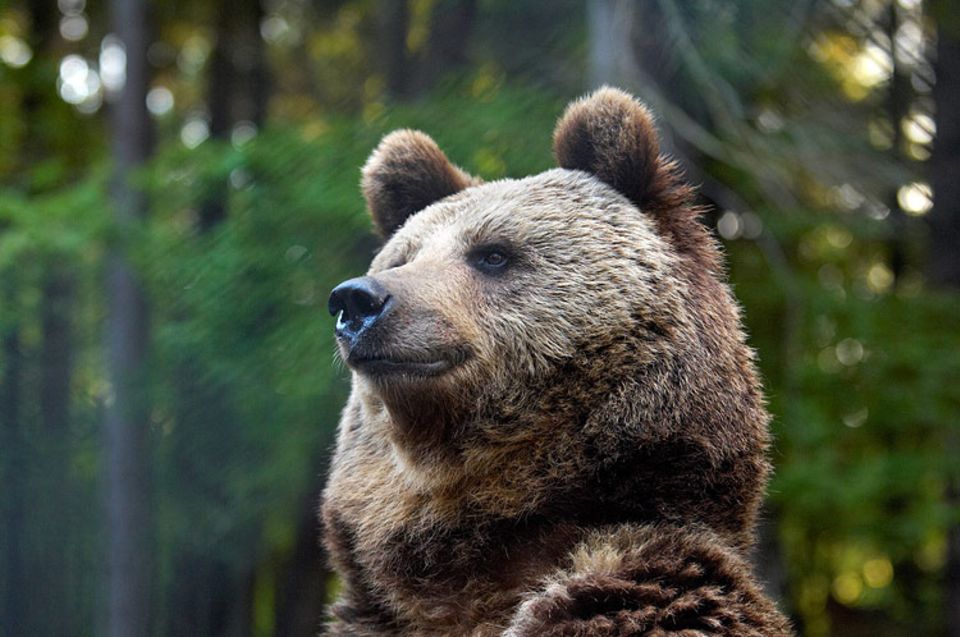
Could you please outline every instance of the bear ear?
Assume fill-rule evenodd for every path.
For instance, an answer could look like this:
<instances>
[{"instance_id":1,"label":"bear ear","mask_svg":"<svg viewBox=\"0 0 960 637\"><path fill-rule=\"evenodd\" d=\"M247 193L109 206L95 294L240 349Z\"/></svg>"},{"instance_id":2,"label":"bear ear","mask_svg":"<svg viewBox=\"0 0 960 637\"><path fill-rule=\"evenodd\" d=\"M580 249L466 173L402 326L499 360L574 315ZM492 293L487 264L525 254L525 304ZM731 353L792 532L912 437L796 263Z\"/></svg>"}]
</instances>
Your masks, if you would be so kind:
<instances>
[{"instance_id":1,"label":"bear ear","mask_svg":"<svg viewBox=\"0 0 960 637\"><path fill-rule=\"evenodd\" d=\"M559 165L564 168L584 171L592 174L640 206L656 197L654 186L661 163L659 155L659 143L652 116L646 107L630 95L618 89L603 87L595 92L570 104L558 122L554 134L554 152Z\"/></svg>"},{"instance_id":2,"label":"bear ear","mask_svg":"<svg viewBox=\"0 0 960 637\"><path fill-rule=\"evenodd\" d=\"M373 152L362 170L362 189L375 225L382 238L389 238L413 214L439 200L481 182L451 163L433 140L422 132L411 130L399 130L387 135Z\"/></svg>"}]
</instances>

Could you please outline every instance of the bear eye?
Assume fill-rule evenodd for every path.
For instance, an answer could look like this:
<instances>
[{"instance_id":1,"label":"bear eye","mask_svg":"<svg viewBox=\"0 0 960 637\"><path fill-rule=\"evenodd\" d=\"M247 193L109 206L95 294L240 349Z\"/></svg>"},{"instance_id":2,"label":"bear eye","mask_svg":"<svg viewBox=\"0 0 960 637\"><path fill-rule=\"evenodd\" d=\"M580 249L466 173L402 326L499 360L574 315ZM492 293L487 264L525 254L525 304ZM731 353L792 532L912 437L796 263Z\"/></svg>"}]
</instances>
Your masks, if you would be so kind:
<instances>
[{"instance_id":1,"label":"bear eye","mask_svg":"<svg viewBox=\"0 0 960 637\"><path fill-rule=\"evenodd\" d=\"M475 251L470 255L469 260L472 266L484 273L493 274L503 271L510 261L509 255L506 249L501 247L487 247Z\"/></svg>"},{"instance_id":2,"label":"bear eye","mask_svg":"<svg viewBox=\"0 0 960 637\"><path fill-rule=\"evenodd\" d=\"M490 252L484 256L482 260L484 265L488 267L493 267L495 268L500 267L506 264L507 259L505 255L499 252Z\"/></svg>"}]
</instances>

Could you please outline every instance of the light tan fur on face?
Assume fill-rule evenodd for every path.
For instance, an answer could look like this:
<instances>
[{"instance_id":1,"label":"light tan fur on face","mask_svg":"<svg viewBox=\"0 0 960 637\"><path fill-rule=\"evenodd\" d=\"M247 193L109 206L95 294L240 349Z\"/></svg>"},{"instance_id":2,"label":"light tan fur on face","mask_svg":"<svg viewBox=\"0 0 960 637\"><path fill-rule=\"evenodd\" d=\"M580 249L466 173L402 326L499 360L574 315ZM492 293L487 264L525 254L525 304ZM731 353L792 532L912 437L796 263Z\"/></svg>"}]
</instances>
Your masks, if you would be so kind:
<instances>
[{"instance_id":1,"label":"light tan fur on face","mask_svg":"<svg viewBox=\"0 0 960 637\"><path fill-rule=\"evenodd\" d=\"M474 419L471 431L459 433L464 439L459 453L442 463L452 441L442 436L437 441L447 447L416 461L427 449L409 449L395 429L383 433L395 442L394 458L404 462L404 475L430 483L481 479L502 484L488 504L495 509L536 504L530 497L529 454L535 437L576 435L548 423L510 431L502 417L507 412L535 415L536 407L524 390L541 382L579 351L635 332L645 324L658 324L678 336L693 329L685 314L683 281L669 275L677 258L648 220L610 189L582 173L558 170L522 180L508 180L479 186L416 214L385 246L367 272L393 292L407 318L397 332L408 348L427 349L461 342L470 343L472 359L423 391L444 395L445 408L457 412L459 420ZM440 426L429 419L448 415L430 410L419 415L417 390L405 387L396 394L357 375L355 382L363 405L393 413L392 423L422 430ZM510 241L524 270L507 280L493 280L472 270L466 259L471 249L479 245ZM665 345L652 339L632 353L636 361L674 355ZM416 330L417 315L426 312L429 307L429 335ZM551 452L549 463L561 468L572 462ZM598 255L589 247L599 243L606 247ZM562 233L567 239L560 244L554 239Z\"/></svg>"},{"instance_id":2,"label":"light tan fur on face","mask_svg":"<svg viewBox=\"0 0 960 637\"><path fill-rule=\"evenodd\" d=\"M481 184L452 165L427 136L408 131L386 137L364 169L364 188L375 223L387 241L367 272L391 297L391 307L363 337L363 346L403 361L450 360L452 367L438 376L378 376L355 372L323 505L326 545L345 586L330 633L340 635L615 635L634 626L665 635L674 618L720 635L786 635L786 623L755 585L743 555L753 541L753 525L767 475L768 418L738 312L723 277L716 244L696 219L690 191L670 161L661 157L647 109L626 94L607 89L572 105L557 126L554 146L562 167L532 177ZM508 268L492 274L475 266L475 253L492 246L509 254ZM603 614L618 590L628 591L616 621Z\"/></svg>"}]
</instances>

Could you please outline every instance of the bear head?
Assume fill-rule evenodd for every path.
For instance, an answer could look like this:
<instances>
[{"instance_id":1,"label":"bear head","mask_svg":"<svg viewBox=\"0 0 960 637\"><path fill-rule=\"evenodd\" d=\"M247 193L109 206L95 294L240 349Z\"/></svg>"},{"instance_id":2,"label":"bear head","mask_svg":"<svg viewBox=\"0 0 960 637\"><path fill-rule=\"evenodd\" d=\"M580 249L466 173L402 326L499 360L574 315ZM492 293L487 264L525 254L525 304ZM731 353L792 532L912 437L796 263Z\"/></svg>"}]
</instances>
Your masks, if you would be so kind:
<instances>
[{"instance_id":1,"label":"bear head","mask_svg":"<svg viewBox=\"0 0 960 637\"><path fill-rule=\"evenodd\" d=\"M715 242L698 220L692 197L675 164L660 154L657 136L648 109L626 93L606 87L570 106L555 128L554 147L559 167L534 176L483 183L452 164L429 136L408 129L387 135L363 168L362 186L373 221L385 242L365 276L342 283L330 296L330 312L338 316L337 337L341 357L354 373L354 390L365 427L389 440L395 460L413 487L469 494L468 506L495 516L556 515L592 521L671 521L704 523L740 546L748 545L767 474L767 414L738 311L727 286Z\"/></svg>"}]
</instances>

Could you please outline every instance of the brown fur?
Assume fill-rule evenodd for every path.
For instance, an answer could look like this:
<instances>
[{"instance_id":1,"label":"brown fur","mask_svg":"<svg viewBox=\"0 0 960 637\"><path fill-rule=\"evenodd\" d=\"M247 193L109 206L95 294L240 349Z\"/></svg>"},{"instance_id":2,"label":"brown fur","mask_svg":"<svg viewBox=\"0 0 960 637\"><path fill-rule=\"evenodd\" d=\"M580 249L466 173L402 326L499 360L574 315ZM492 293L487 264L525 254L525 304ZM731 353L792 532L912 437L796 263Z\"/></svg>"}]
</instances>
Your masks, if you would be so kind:
<instances>
[{"instance_id":1,"label":"brown fur","mask_svg":"<svg viewBox=\"0 0 960 637\"><path fill-rule=\"evenodd\" d=\"M559 161L581 162L525 179L477 184L447 161L422 133L387 136L364 169L364 187L375 221L389 239L368 272L392 297L392 307L352 346L340 343L347 364L364 356L425 363L445 359L451 368L437 376L355 374L323 503L325 538L334 566L344 579L344 593L332 610L331 635L626 635L697 634L698 627L729 635L785 635L787 623L757 590L743 556L752 543L754 522L767 476L768 416L735 305L720 272L718 248L695 219L689 192L672 163L656 156L656 138L645 109L628 95L607 88L571 107L558 125L555 141ZM486 275L471 265L474 252L492 244L511 257L503 274ZM607 595L623 601L614 608L598 602Z\"/></svg>"},{"instance_id":2,"label":"brown fur","mask_svg":"<svg viewBox=\"0 0 960 637\"><path fill-rule=\"evenodd\" d=\"M654 526L644 527L622 526L595 531L570 554L567 567L548 577L541 589L527 596L506 633L506 637L574 637L588 635L714 635L734 637L785 637L791 634L790 627L749 576L749 567L737 553L726 548L718 538L706 529Z\"/></svg>"},{"instance_id":3,"label":"brown fur","mask_svg":"<svg viewBox=\"0 0 960 637\"><path fill-rule=\"evenodd\" d=\"M627 94L613 89L603 89L594 94L572 103L558 122L554 136L554 151L559 167L590 173L620 192L639 206L662 197L664 193L659 189L655 179L660 166L659 145L651 115L645 107Z\"/></svg>"},{"instance_id":4,"label":"brown fur","mask_svg":"<svg viewBox=\"0 0 960 637\"><path fill-rule=\"evenodd\" d=\"M362 171L362 189L378 232L385 238L393 234L408 217L436 201L480 182L452 164L431 138L421 132L412 130L400 130L387 135L368 160Z\"/></svg>"}]
</instances>

